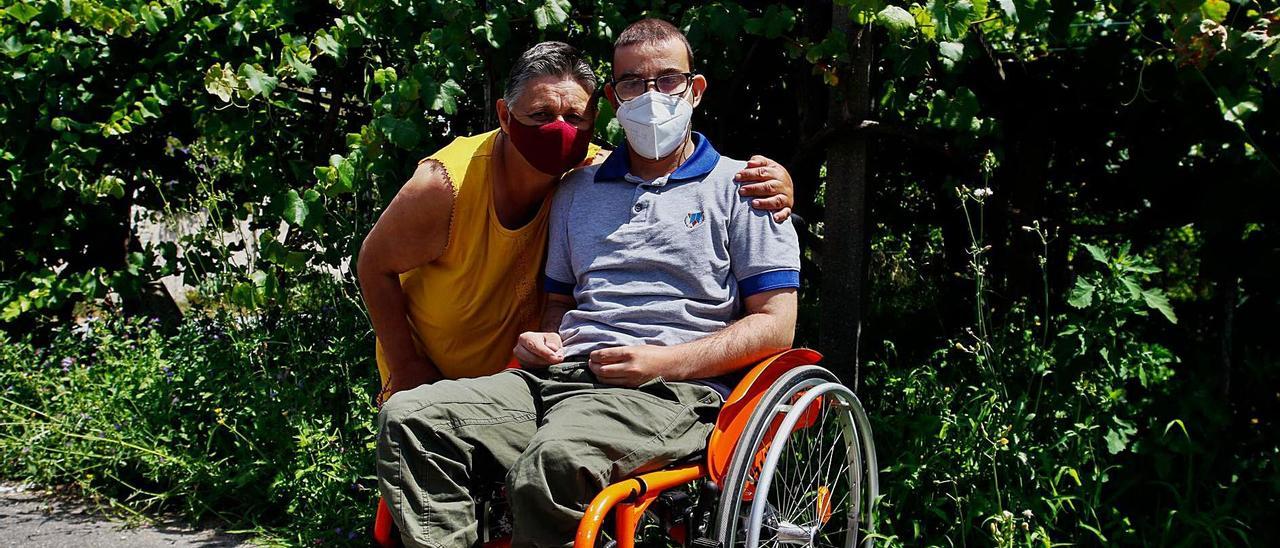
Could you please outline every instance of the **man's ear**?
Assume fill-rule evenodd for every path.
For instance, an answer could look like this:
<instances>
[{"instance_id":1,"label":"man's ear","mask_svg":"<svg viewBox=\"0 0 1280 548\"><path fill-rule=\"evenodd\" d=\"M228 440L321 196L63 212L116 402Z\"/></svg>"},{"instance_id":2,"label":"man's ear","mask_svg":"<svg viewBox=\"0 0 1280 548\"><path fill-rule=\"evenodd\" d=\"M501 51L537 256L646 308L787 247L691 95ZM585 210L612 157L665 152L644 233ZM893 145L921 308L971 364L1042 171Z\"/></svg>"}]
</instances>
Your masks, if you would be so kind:
<instances>
[{"instance_id":1,"label":"man's ear","mask_svg":"<svg viewBox=\"0 0 1280 548\"><path fill-rule=\"evenodd\" d=\"M620 104L617 99L615 91L612 85L607 82L604 86L604 94L606 98L615 111L615 113Z\"/></svg>"},{"instance_id":2,"label":"man's ear","mask_svg":"<svg viewBox=\"0 0 1280 548\"><path fill-rule=\"evenodd\" d=\"M498 121L503 132L509 135L510 133L508 125L509 125L509 120L510 114L504 98L499 98L496 102L496 110Z\"/></svg>"},{"instance_id":3,"label":"man's ear","mask_svg":"<svg viewBox=\"0 0 1280 548\"><path fill-rule=\"evenodd\" d=\"M700 103L708 85L706 78L701 74L694 74L691 84L691 97L693 106L697 107Z\"/></svg>"}]
</instances>

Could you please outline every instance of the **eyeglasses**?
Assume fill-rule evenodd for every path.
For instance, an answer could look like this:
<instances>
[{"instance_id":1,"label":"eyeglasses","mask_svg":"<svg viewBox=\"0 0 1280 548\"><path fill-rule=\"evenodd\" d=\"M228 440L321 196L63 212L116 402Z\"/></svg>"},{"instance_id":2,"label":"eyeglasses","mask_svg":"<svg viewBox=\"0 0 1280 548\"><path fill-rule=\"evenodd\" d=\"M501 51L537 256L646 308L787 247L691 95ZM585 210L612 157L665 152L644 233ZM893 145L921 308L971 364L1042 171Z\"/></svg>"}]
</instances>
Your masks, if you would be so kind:
<instances>
[{"instance_id":1,"label":"eyeglasses","mask_svg":"<svg viewBox=\"0 0 1280 548\"><path fill-rule=\"evenodd\" d=\"M628 101L646 93L651 83L657 91L670 95L679 95L684 93L688 88L694 74L690 72L666 74L655 78L629 78L622 80L616 80L612 82L616 97L621 102Z\"/></svg>"}]
</instances>

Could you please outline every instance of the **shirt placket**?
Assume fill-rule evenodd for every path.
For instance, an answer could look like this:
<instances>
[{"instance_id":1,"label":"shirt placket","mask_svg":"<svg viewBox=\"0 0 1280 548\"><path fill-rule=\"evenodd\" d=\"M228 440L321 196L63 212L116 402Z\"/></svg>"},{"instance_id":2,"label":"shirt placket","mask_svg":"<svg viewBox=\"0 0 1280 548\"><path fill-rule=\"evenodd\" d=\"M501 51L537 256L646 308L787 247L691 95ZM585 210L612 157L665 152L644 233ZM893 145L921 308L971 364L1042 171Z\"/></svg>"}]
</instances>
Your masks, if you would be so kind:
<instances>
[{"instance_id":1,"label":"shirt placket","mask_svg":"<svg viewBox=\"0 0 1280 548\"><path fill-rule=\"evenodd\" d=\"M650 223L653 218L653 211L656 206L656 201L661 192L662 185L646 184L636 184L635 190L633 194L633 203L631 209L632 214L631 223Z\"/></svg>"}]
</instances>

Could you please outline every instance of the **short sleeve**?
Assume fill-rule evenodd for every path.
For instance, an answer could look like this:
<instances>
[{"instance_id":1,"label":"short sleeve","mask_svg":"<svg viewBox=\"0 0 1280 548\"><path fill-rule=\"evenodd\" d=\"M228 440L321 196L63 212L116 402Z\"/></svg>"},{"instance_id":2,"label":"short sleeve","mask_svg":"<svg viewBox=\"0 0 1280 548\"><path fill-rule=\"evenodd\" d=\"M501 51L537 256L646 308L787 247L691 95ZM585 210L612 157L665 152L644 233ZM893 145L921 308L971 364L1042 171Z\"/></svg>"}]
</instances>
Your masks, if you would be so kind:
<instances>
[{"instance_id":1,"label":"short sleeve","mask_svg":"<svg viewBox=\"0 0 1280 548\"><path fill-rule=\"evenodd\" d=\"M569 184L562 180L553 196L548 231L548 247L544 278L544 288L548 293L573 294L575 277L572 268L568 238L568 214L571 209L573 194Z\"/></svg>"},{"instance_id":2,"label":"short sleeve","mask_svg":"<svg viewBox=\"0 0 1280 548\"><path fill-rule=\"evenodd\" d=\"M772 212L755 209L750 204L751 198L738 196L735 185L734 197L729 228L729 249L731 270L738 283L740 295L744 297L778 289L799 287L800 256L798 238L791 218L779 223L772 218Z\"/></svg>"}]
</instances>

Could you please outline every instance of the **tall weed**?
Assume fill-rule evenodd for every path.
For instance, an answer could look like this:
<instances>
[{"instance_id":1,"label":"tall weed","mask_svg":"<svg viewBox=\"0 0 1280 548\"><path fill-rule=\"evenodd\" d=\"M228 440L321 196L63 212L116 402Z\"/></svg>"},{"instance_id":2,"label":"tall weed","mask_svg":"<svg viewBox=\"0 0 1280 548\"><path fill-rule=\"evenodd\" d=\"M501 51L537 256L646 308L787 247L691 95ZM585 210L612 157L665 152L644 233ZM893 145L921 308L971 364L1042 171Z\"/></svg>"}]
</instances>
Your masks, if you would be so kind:
<instances>
[{"instance_id":1,"label":"tall weed","mask_svg":"<svg viewBox=\"0 0 1280 548\"><path fill-rule=\"evenodd\" d=\"M372 470L373 410L369 397L376 382L370 360L371 341L361 312L353 303L327 302L301 295L281 309L277 320L225 310L195 314L170 333L151 322L120 319L109 313L96 314L74 328L62 330L47 347L37 348L28 340L4 340L0 352L0 476L48 484L71 484L128 513L176 512L195 519L214 518L221 523L289 543L361 541L371 518L376 488ZM313 288L318 295L331 294L335 287Z\"/></svg>"}]
</instances>

